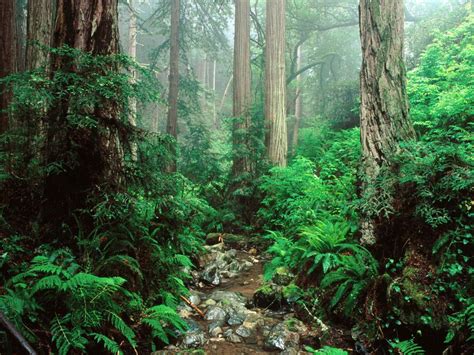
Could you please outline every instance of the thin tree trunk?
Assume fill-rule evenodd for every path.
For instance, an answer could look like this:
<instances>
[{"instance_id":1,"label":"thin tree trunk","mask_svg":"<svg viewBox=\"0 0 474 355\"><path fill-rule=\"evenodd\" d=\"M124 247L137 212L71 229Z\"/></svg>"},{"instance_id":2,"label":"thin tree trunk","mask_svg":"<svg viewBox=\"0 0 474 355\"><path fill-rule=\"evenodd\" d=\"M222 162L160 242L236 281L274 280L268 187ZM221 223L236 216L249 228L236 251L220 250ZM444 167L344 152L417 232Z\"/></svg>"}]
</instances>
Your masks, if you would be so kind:
<instances>
[{"instance_id":1,"label":"thin tree trunk","mask_svg":"<svg viewBox=\"0 0 474 355\"><path fill-rule=\"evenodd\" d=\"M231 75L227 83L222 97L220 102L219 109L219 113L222 113L223 107L224 109L225 99L226 99L232 83L233 79L233 75Z\"/></svg>"},{"instance_id":2,"label":"thin tree trunk","mask_svg":"<svg viewBox=\"0 0 474 355\"><path fill-rule=\"evenodd\" d=\"M48 229L57 239L62 231L61 225L71 223L73 212L87 207L87 198L92 193L117 191L123 183L123 161L126 136L121 128L117 105L112 99L85 110L97 120L97 127L79 127L70 123L68 117L71 110L70 96L65 96L58 100L48 114L45 160L46 166L58 166L62 168L46 176L43 195L42 221L52 225ZM77 0L72 2L66 1L58 1L53 42L53 47L57 48L67 46L95 55L109 55L119 53L117 0ZM74 65L75 59L66 56L52 55L51 70L52 75L58 71L81 74L81 68ZM104 70L117 70L114 65Z\"/></svg>"},{"instance_id":3,"label":"thin tree trunk","mask_svg":"<svg viewBox=\"0 0 474 355\"><path fill-rule=\"evenodd\" d=\"M135 61L137 57L137 20L134 8L133 0L129 0L130 17L129 20L129 51L128 55ZM129 99L129 114L128 116L129 122L132 127L136 127L137 107L137 99L133 97ZM131 149L131 157L133 161L137 161L137 152L138 148L136 142L132 142ZM133 68L130 73L131 77L130 79L131 83L135 83L137 79L137 71Z\"/></svg>"},{"instance_id":4,"label":"thin tree trunk","mask_svg":"<svg viewBox=\"0 0 474 355\"><path fill-rule=\"evenodd\" d=\"M251 124L249 111L251 102L251 78L250 55L250 0L236 0L235 5L235 26L234 49L234 75L233 98L233 114L234 118L233 141L233 174L236 176L244 172L250 172L250 167L248 133Z\"/></svg>"},{"instance_id":5,"label":"thin tree trunk","mask_svg":"<svg viewBox=\"0 0 474 355\"><path fill-rule=\"evenodd\" d=\"M16 52L17 48L16 37L16 26L15 22L16 6L16 0L1 0L0 3L0 78L6 77L16 71ZM8 113L3 111L7 109L11 97L10 92L0 86L0 134L1 134L7 131L9 126L9 120Z\"/></svg>"},{"instance_id":6,"label":"thin tree trunk","mask_svg":"<svg viewBox=\"0 0 474 355\"><path fill-rule=\"evenodd\" d=\"M266 131L266 145L268 158L274 164L280 166L286 166L287 162L287 149L286 102L285 50L285 0L273 0L266 2L266 34L265 63L265 109Z\"/></svg>"},{"instance_id":7,"label":"thin tree trunk","mask_svg":"<svg viewBox=\"0 0 474 355\"><path fill-rule=\"evenodd\" d=\"M399 151L399 143L405 140L414 139L415 135L409 116L409 109L406 88L406 73L403 58L404 24L404 6L403 1L384 1L360 0L360 31L362 51L361 86L361 138L365 181L362 187L364 195L377 197L375 183L383 166L390 165L391 156ZM365 216L362 225L362 241L367 244L373 244L377 241L374 217Z\"/></svg>"},{"instance_id":8,"label":"thin tree trunk","mask_svg":"<svg viewBox=\"0 0 474 355\"><path fill-rule=\"evenodd\" d=\"M169 87L168 106L167 133L177 140L177 126L178 106L177 108L178 101L179 79L179 29L180 7L180 0L171 0L171 22L170 45L170 64ZM176 151L174 148L172 152L173 156L173 161L168 168L169 172L176 172Z\"/></svg>"},{"instance_id":9,"label":"thin tree trunk","mask_svg":"<svg viewBox=\"0 0 474 355\"><path fill-rule=\"evenodd\" d=\"M296 87L295 110L295 121L293 130L292 141L292 154L295 154L298 142L299 129L302 112L302 97L301 92L302 94L301 81L301 73L296 78L296 83L297 89ZM297 48L296 69L298 72L301 68L301 44Z\"/></svg>"},{"instance_id":10,"label":"thin tree trunk","mask_svg":"<svg viewBox=\"0 0 474 355\"><path fill-rule=\"evenodd\" d=\"M214 128L217 130L219 128L219 124L217 120L216 101L216 72L217 62L215 59L213 62L212 88L213 92L213 118Z\"/></svg>"}]
</instances>

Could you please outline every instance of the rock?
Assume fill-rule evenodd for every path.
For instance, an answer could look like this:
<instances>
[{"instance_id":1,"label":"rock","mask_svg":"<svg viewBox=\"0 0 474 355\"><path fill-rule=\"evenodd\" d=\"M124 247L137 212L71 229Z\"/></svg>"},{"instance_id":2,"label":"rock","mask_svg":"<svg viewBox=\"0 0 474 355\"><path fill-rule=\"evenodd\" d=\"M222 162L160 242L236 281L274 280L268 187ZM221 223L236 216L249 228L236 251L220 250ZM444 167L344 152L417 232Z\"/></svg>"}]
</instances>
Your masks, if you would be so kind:
<instances>
[{"instance_id":1,"label":"rock","mask_svg":"<svg viewBox=\"0 0 474 355\"><path fill-rule=\"evenodd\" d=\"M236 329L235 333L240 336L244 339L244 342L251 344L256 344L257 342L257 334L256 327L252 328L247 328L246 326L242 325Z\"/></svg>"},{"instance_id":2,"label":"rock","mask_svg":"<svg viewBox=\"0 0 474 355\"><path fill-rule=\"evenodd\" d=\"M230 272L234 272L234 273L238 272L242 270L242 266L241 265L237 260L233 260L229 265L228 267Z\"/></svg>"},{"instance_id":3,"label":"rock","mask_svg":"<svg viewBox=\"0 0 474 355\"><path fill-rule=\"evenodd\" d=\"M252 248L247 252L251 255L255 255L257 254L257 250L256 248Z\"/></svg>"},{"instance_id":4,"label":"rock","mask_svg":"<svg viewBox=\"0 0 474 355\"><path fill-rule=\"evenodd\" d=\"M227 319L227 315L225 311L220 307L216 306L213 306L209 307L206 313L205 318L207 320L221 320L225 321Z\"/></svg>"},{"instance_id":5,"label":"rock","mask_svg":"<svg viewBox=\"0 0 474 355\"><path fill-rule=\"evenodd\" d=\"M281 352L280 351L280 355L297 355L301 353L296 349L294 348L290 348L285 350Z\"/></svg>"},{"instance_id":6,"label":"rock","mask_svg":"<svg viewBox=\"0 0 474 355\"><path fill-rule=\"evenodd\" d=\"M184 308L179 311L179 316L182 318L189 318L192 314L193 313L189 310L185 308Z\"/></svg>"},{"instance_id":7,"label":"rock","mask_svg":"<svg viewBox=\"0 0 474 355\"><path fill-rule=\"evenodd\" d=\"M216 265L212 264L206 267L201 276L202 280L211 284L215 286L219 285L221 282L221 277L218 271L218 269Z\"/></svg>"},{"instance_id":8,"label":"rock","mask_svg":"<svg viewBox=\"0 0 474 355\"><path fill-rule=\"evenodd\" d=\"M223 291L217 290L212 293L207 298L212 299L218 302L223 302L228 304L237 303L241 304L245 304L247 301L246 297L239 293L227 291Z\"/></svg>"},{"instance_id":9,"label":"rock","mask_svg":"<svg viewBox=\"0 0 474 355\"><path fill-rule=\"evenodd\" d=\"M194 332L201 331L201 327L200 326L197 322L192 319L187 319L185 320L188 326L188 332Z\"/></svg>"},{"instance_id":10,"label":"rock","mask_svg":"<svg viewBox=\"0 0 474 355\"><path fill-rule=\"evenodd\" d=\"M217 303L214 299L208 298L210 299L207 299L204 303L205 306L213 306L217 304Z\"/></svg>"},{"instance_id":11,"label":"rock","mask_svg":"<svg viewBox=\"0 0 474 355\"><path fill-rule=\"evenodd\" d=\"M200 347L204 345L205 341L205 337L203 332L201 331L196 331L194 332L190 332L186 333L182 342L183 346L189 348L196 347Z\"/></svg>"},{"instance_id":12,"label":"rock","mask_svg":"<svg viewBox=\"0 0 474 355\"><path fill-rule=\"evenodd\" d=\"M227 322L230 325L241 325L244 321L246 317L246 314L235 312L229 318Z\"/></svg>"},{"instance_id":13,"label":"rock","mask_svg":"<svg viewBox=\"0 0 474 355\"><path fill-rule=\"evenodd\" d=\"M221 327L217 327L213 328L210 332L210 335L213 337L218 337L221 333L222 335L223 331Z\"/></svg>"},{"instance_id":14,"label":"rock","mask_svg":"<svg viewBox=\"0 0 474 355\"><path fill-rule=\"evenodd\" d=\"M299 348L299 342L300 338L299 333L288 330L285 322L282 322L273 327L269 333L265 340L265 348L269 350L278 350L282 351L286 350L290 348Z\"/></svg>"},{"instance_id":15,"label":"rock","mask_svg":"<svg viewBox=\"0 0 474 355\"><path fill-rule=\"evenodd\" d=\"M195 294L191 294L191 296L189 298L190 302L197 306L201 303L201 299L199 295Z\"/></svg>"},{"instance_id":16,"label":"rock","mask_svg":"<svg viewBox=\"0 0 474 355\"><path fill-rule=\"evenodd\" d=\"M223 333L224 336L227 340L228 341L235 343L241 343L242 341L241 337L234 333L232 329L229 329Z\"/></svg>"},{"instance_id":17,"label":"rock","mask_svg":"<svg viewBox=\"0 0 474 355\"><path fill-rule=\"evenodd\" d=\"M244 260L241 265L241 270L247 271L251 269L253 267L253 263L249 261Z\"/></svg>"},{"instance_id":18,"label":"rock","mask_svg":"<svg viewBox=\"0 0 474 355\"><path fill-rule=\"evenodd\" d=\"M209 233L206 237L206 244L209 245L214 245L222 242L223 241L222 237L222 233Z\"/></svg>"},{"instance_id":19,"label":"rock","mask_svg":"<svg viewBox=\"0 0 474 355\"><path fill-rule=\"evenodd\" d=\"M223 327L225 323L225 321L223 320L216 320L212 322L208 325L208 330L210 333L212 332L214 328L221 327Z\"/></svg>"}]
</instances>

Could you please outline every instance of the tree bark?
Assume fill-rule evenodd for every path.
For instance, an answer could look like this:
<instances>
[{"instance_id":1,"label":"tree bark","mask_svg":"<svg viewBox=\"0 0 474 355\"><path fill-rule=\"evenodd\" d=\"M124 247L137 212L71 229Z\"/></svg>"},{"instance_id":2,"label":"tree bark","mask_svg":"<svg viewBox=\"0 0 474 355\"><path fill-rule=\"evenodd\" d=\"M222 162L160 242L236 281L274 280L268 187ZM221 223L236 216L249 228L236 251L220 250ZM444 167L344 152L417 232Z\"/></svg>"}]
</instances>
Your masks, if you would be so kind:
<instances>
[{"instance_id":1,"label":"tree bark","mask_svg":"<svg viewBox=\"0 0 474 355\"><path fill-rule=\"evenodd\" d=\"M242 173L250 171L248 132L251 124L249 111L251 103L251 78L250 55L250 0L236 0L235 5L235 25L234 48L233 111L234 120L233 135L233 175L237 176Z\"/></svg>"},{"instance_id":2,"label":"tree bark","mask_svg":"<svg viewBox=\"0 0 474 355\"><path fill-rule=\"evenodd\" d=\"M129 2L130 15L129 22L129 40L128 55L135 61L137 57L137 19L136 14L134 8L133 0L128 0ZM129 113L128 118L129 122L132 127L136 127L137 107L137 99L133 97L129 99ZM131 157L133 161L137 161L138 148L136 143L132 143L131 148ZM136 69L132 68L130 74L131 77L130 80L132 84L136 82L137 78L137 73Z\"/></svg>"},{"instance_id":3,"label":"tree bark","mask_svg":"<svg viewBox=\"0 0 474 355\"><path fill-rule=\"evenodd\" d=\"M302 112L302 99L301 94L302 90L301 85L301 73L296 78L296 87L295 110L295 120L292 137L292 153L295 154L298 142L299 130L300 123ZM299 71L301 68L301 44L297 48L296 67L296 71Z\"/></svg>"},{"instance_id":4,"label":"tree bark","mask_svg":"<svg viewBox=\"0 0 474 355\"><path fill-rule=\"evenodd\" d=\"M403 1L391 1L361 0L359 9L360 17L360 33L362 50L361 87L361 138L363 158L363 167L365 178L362 188L364 194L373 196L378 194L374 186L382 167L390 165L391 156L399 151L399 143L405 140L414 139L415 135L409 116L409 108L406 90L406 74L403 59L404 25L404 8ZM374 220L366 217L362 222L362 241L366 244L374 244L377 240Z\"/></svg>"},{"instance_id":5,"label":"tree bark","mask_svg":"<svg viewBox=\"0 0 474 355\"><path fill-rule=\"evenodd\" d=\"M27 33L26 56L26 69L31 70L37 68L48 63L49 56L49 52L41 48L40 46L50 47L51 45L53 21L53 0L28 0Z\"/></svg>"},{"instance_id":6,"label":"tree bark","mask_svg":"<svg viewBox=\"0 0 474 355\"><path fill-rule=\"evenodd\" d=\"M87 198L92 193L117 191L123 183L123 161L126 136L119 119L117 103L112 100L105 100L99 105L84 109L97 120L97 127L80 127L69 124L72 96L66 95L57 101L49 113L46 123L47 136L44 161L47 167L60 166L59 170L48 174L45 179L42 212L42 222L51 224L51 233L57 233L63 223L71 223L74 212L87 206ZM53 47L58 48L65 45L95 55L110 55L118 53L119 47L117 0L90 0L58 1L53 42ZM75 59L67 56L53 55L51 62L51 75L58 71L81 74L82 69L75 64ZM103 70L118 70L115 66Z\"/></svg>"},{"instance_id":7,"label":"tree bark","mask_svg":"<svg viewBox=\"0 0 474 355\"><path fill-rule=\"evenodd\" d=\"M286 166L287 160L287 149L286 104L285 50L285 0L274 0L266 2L266 37L265 60L265 99L266 145L268 158L274 164L280 166Z\"/></svg>"},{"instance_id":8,"label":"tree bark","mask_svg":"<svg viewBox=\"0 0 474 355\"><path fill-rule=\"evenodd\" d=\"M177 126L178 106L177 108L178 101L179 79L179 34L180 0L171 0L171 22L170 45L170 64L169 87L168 104L167 133L176 139L177 139ZM174 157L172 162L168 168L169 172L176 172L176 159L175 155L176 151L174 148L172 152Z\"/></svg>"},{"instance_id":9,"label":"tree bark","mask_svg":"<svg viewBox=\"0 0 474 355\"><path fill-rule=\"evenodd\" d=\"M17 49L16 36L16 26L15 22L16 14L16 0L2 0L0 3L0 78L6 77L16 71L16 61L17 57L16 53ZM11 95L4 87L0 86L0 134L4 133L8 130L9 124L8 112L4 112L8 107Z\"/></svg>"}]
</instances>

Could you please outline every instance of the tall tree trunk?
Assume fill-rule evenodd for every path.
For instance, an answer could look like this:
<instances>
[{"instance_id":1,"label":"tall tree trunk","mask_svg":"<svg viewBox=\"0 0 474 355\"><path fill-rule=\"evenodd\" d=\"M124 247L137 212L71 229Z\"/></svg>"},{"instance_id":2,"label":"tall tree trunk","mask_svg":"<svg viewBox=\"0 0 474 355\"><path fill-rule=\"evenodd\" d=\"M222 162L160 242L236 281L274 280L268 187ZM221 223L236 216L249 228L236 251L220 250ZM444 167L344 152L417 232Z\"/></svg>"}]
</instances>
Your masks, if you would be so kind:
<instances>
[{"instance_id":1,"label":"tall tree trunk","mask_svg":"<svg viewBox=\"0 0 474 355\"><path fill-rule=\"evenodd\" d=\"M17 48L16 37L16 26L15 22L16 6L15 7L16 0L2 0L0 3L0 78L10 75L16 71L16 52ZM3 87L0 86L0 134L5 133L9 126L9 120L7 112L4 112L8 106L10 98L10 92Z\"/></svg>"},{"instance_id":2,"label":"tall tree trunk","mask_svg":"<svg viewBox=\"0 0 474 355\"><path fill-rule=\"evenodd\" d=\"M222 97L220 103L218 112L221 113L222 113L227 96L231 85L233 81L233 75L231 75L228 80Z\"/></svg>"},{"instance_id":3,"label":"tall tree trunk","mask_svg":"<svg viewBox=\"0 0 474 355\"><path fill-rule=\"evenodd\" d=\"M128 55L135 61L137 57L137 19L135 11L134 6L133 0L128 0L129 2L130 15L129 22L129 40ZM129 99L129 113L128 117L130 125L134 127L136 126L137 108L137 99L133 97ZM136 143L132 141L131 150L131 156L133 161L137 161L137 152L138 148ZM130 82L135 83L137 79L137 71L133 68L131 71L131 75Z\"/></svg>"},{"instance_id":4,"label":"tall tree trunk","mask_svg":"<svg viewBox=\"0 0 474 355\"><path fill-rule=\"evenodd\" d=\"M71 95L60 98L48 114L45 162L46 166L60 166L60 169L46 176L43 196L42 217L43 222L51 223L51 231L57 233L62 224L72 222L72 213L87 206L87 198L92 193L117 191L123 183L123 147L127 138L119 120L117 103L113 99L104 101L99 105L84 109L97 120L97 127L79 127L70 123L68 117L71 111ZM58 48L65 45L95 55L109 55L118 53L119 46L117 0L88 0L58 1L53 42L53 47ZM51 75L58 71L81 74L81 67L75 66L75 59L66 56L54 55L51 61ZM118 70L114 66L103 70Z\"/></svg>"},{"instance_id":5,"label":"tall tree trunk","mask_svg":"<svg viewBox=\"0 0 474 355\"><path fill-rule=\"evenodd\" d=\"M53 0L28 0L27 33L26 56L26 69L31 70L47 64L49 57L49 52L39 47L42 46L50 47L51 45L53 20Z\"/></svg>"},{"instance_id":6,"label":"tall tree trunk","mask_svg":"<svg viewBox=\"0 0 474 355\"><path fill-rule=\"evenodd\" d=\"M219 124L217 120L216 103L216 75L217 61L215 60L213 62L212 77L212 81L213 101L212 107L213 115L213 121L214 129L218 129L219 128Z\"/></svg>"},{"instance_id":7,"label":"tall tree trunk","mask_svg":"<svg viewBox=\"0 0 474 355\"><path fill-rule=\"evenodd\" d=\"M248 136L248 131L250 127L250 123L251 85L250 48L250 0L236 0L235 5L235 26L234 49L234 69L233 92L233 114L234 118L233 141L233 174L236 176L244 172L249 172L250 168Z\"/></svg>"},{"instance_id":8,"label":"tall tree trunk","mask_svg":"<svg viewBox=\"0 0 474 355\"><path fill-rule=\"evenodd\" d=\"M287 149L286 101L285 52L285 0L273 0L266 2L266 37L265 60L265 109L266 131L266 145L268 158L274 164L280 166L286 166L287 160Z\"/></svg>"},{"instance_id":9,"label":"tall tree trunk","mask_svg":"<svg viewBox=\"0 0 474 355\"><path fill-rule=\"evenodd\" d=\"M380 173L382 167L390 165L390 157L399 150L399 143L405 140L414 139L415 135L409 116L409 109L406 88L406 74L403 59L404 25L404 6L403 1L390 1L360 0L360 31L362 51L361 86L361 138L365 179L362 189L365 196L377 196L375 182ZM374 219L366 216L362 223L362 241L367 244L374 244L377 240L377 234Z\"/></svg>"},{"instance_id":10,"label":"tall tree trunk","mask_svg":"<svg viewBox=\"0 0 474 355\"><path fill-rule=\"evenodd\" d=\"M170 64L169 87L168 106L167 129L167 133L172 136L177 140L177 123L178 109L177 105L178 101L179 77L179 31L180 9L180 0L171 0L171 22L170 45ZM171 172L176 172L176 163L175 150L173 150L173 161L167 169Z\"/></svg>"},{"instance_id":11,"label":"tall tree trunk","mask_svg":"<svg viewBox=\"0 0 474 355\"><path fill-rule=\"evenodd\" d=\"M296 87L295 110L295 121L293 129L292 140L292 154L295 154L298 142L299 130L300 123L302 114L302 95L301 78L301 74L298 74L296 78ZM297 48L296 68L297 72L301 69L301 44Z\"/></svg>"},{"instance_id":12,"label":"tall tree trunk","mask_svg":"<svg viewBox=\"0 0 474 355\"><path fill-rule=\"evenodd\" d=\"M27 0L17 0L16 5L16 18L15 22L16 26L16 47L17 45L16 54L16 69L19 73L25 70L25 55L27 28L27 17L26 13L27 7Z\"/></svg>"}]
</instances>

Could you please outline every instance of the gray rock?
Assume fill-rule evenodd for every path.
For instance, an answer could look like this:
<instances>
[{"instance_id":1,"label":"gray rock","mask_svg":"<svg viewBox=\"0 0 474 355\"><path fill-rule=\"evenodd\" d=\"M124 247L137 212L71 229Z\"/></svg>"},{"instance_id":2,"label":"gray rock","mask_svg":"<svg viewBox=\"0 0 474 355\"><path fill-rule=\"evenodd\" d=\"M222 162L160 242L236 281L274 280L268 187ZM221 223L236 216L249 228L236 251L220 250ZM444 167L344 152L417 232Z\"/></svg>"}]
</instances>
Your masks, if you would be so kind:
<instances>
[{"instance_id":1,"label":"gray rock","mask_svg":"<svg viewBox=\"0 0 474 355\"><path fill-rule=\"evenodd\" d=\"M282 351L286 350L290 348L299 348L299 343L300 337L297 332L293 332L288 330L284 322L282 322L273 327L269 333L265 340L265 348L269 350L278 350Z\"/></svg>"},{"instance_id":2,"label":"gray rock","mask_svg":"<svg viewBox=\"0 0 474 355\"><path fill-rule=\"evenodd\" d=\"M212 332L213 329L219 327L223 327L225 323L225 321L223 320L214 320L216 321L212 321L208 326L208 331L211 332Z\"/></svg>"},{"instance_id":3,"label":"gray rock","mask_svg":"<svg viewBox=\"0 0 474 355\"><path fill-rule=\"evenodd\" d=\"M201 277L203 281L205 281L215 286L218 286L221 282L221 277L218 271L218 269L216 265L212 264L206 267L202 273Z\"/></svg>"},{"instance_id":4,"label":"gray rock","mask_svg":"<svg viewBox=\"0 0 474 355\"><path fill-rule=\"evenodd\" d=\"M218 303L214 300L210 298L211 299L207 299L204 303L204 305L209 306L213 306L217 304Z\"/></svg>"},{"instance_id":5,"label":"gray rock","mask_svg":"<svg viewBox=\"0 0 474 355\"><path fill-rule=\"evenodd\" d=\"M228 330L223 333L225 334L223 334L227 341L229 341L235 343L240 343L242 342L242 338L236 334L235 335L232 329L228 329Z\"/></svg>"},{"instance_id":6,"label":"gray rock","mask_svg":"<svg viewBox=\"0 0 474 355\"><path fill-rule=\"evenodd\" d=\"M252 263L248 261L244 260L241 265L241 270L247 271L249 270L253 267L253 263Z\"/></svg>"},{"instance_id":7,"label":"gray rock","mask_svg":"<svg viewBox=\"0 0 474 355\"><path fill-rule=\"evenodd\" d=\"M246 314L242 313L234 312L229 318L227 322L230 325L241 325L244 321L246 317Z\"/></svg>"},{"instance_id":8,"label":"gray rock","mask_svg":"<svg viewBox=\"0 0 474 355\"><path fill-rule=\"evenodd\" d=\"M195 294L192 294L189 298L189 299L193 304L197 306L198 305L201 303L201 299L199 295Z\"/></svg>"},{"instance_id":9,"label":"gray rock","mask_svg":"<svg viewBox=\"0 0 474 355\"><path fill-rule=\"evenodd\" d=\"M244 339L244 342L251 344L256 344L257 342L257 333L256 328L248 328L242 325L236 329L235 333L240 336Z\"/></svg>"},{"instance_id":10,"label":"gray rock","mask_svg":"<svg viewBox=\"0 0 474 355\"><path fill-rule=\"evenodd\" d=\"M234 292L224 291L217 290L208 296L209 299L212 299L218 302L222 302L230 304L235 303L239 303L244 305L247 301L246 297L242 295L239 293Z\"/></svg>"},{"instance_id":11,"label":"gray rock","mask_svg":"<svg viewBox=\"0 0 474 355\"><path fill-rule=\"evenodd\" d=\"M188 347L186 348L200 347L204 345L205 341L205 337L203 332L197 331L195 332L190 332L186 333L182 342L183 346Z\"/></svg>"},{"instance_id":12,"label":"gray rock","mask_svg":"<svg viewBox=\"0 0 474 355\"><path fill-rule=\"evenodd\" d=\"M227 318L228 317L225 311L220 307L216 306L213 306L209 307L206 313L205 319L208 320L221 320L225 321Z\"/></svg>"},{"instance_id":13,"label":"gray rock","mask_svg":"<svg viewBox=\"0 0 474 355\"><path fill-rule=\"evenodd\" d=\"M222 335L223 331L222 328L218 326L218 327L213 328L211 332L210 330L210 335L213 337L218 337L221 333Z\"/></svg>"}]
</instances>

